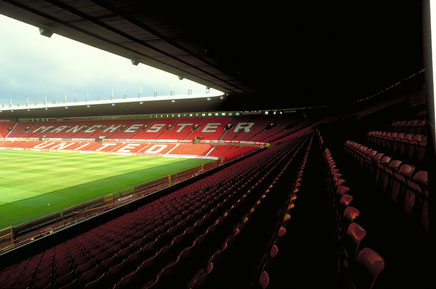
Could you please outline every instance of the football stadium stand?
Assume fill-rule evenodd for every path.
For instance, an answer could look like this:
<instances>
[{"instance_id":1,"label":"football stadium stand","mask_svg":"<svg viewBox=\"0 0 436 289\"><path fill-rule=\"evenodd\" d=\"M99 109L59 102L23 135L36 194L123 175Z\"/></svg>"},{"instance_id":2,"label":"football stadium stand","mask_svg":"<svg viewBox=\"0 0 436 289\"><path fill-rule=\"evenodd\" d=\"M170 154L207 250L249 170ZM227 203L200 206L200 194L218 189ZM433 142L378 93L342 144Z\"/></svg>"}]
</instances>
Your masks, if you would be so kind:
<instances>
[{"instance_id":1,"label":"football stadium stand","mask_svg":"<svg viewBox=\"0 0 436 289\"><path fill-rule=\"evenodd\" d=\"M230 160L266 145L270 140L279 139L294 132L293 125L297 120L292 117L275 117L256 114L248 116L208 117L175 117L151 119L87 120L79 121L75 120L67 121L27 121L5 124L5 127L14 125L13 127L0 144L4 148L16 148L40 150L54 150L87 151L157 155L210 157Z\"/></svg>"},{"instance_id":2,"label":"football stadium stand","mask_svg":"<svg viewBox=\"0 0 436 289\"><path fill-rule=\"evenodd\" d=\"M112 215L103 222L84 221L81 229L68 228L41 241L43 245L20 258L4 256L4 265L0 272L0 283L5 288L167 288L175 284L180 288L278 288L289 280L289 269L293 274L293 283L305 282L309 287L324 283L339 288L385 288L389 285L422 284L431 276L424 262L429 247L429 205L428 174L425 153L425 132L413 126L413 133L424 137L409 137L397 143L395 137L371 129L373 113L360 120L368 130L349 134L337 127L346 126L342 120L313 123L304 129L294 131L291 126L294 120L262 116L165 119L117 121L78 121L18 123L9 136L1 141L1 147L56 150L83 150L170 155L178 156L193 155L227 159L227 165L216 168L161 195L147 197L139 203ZM399 241L406 249L400 254L390 245ZM102 141L92 140L107 132L115 133ZM328 274L322 281L308 278L314 274ZM343 152L335 145L343 140ZM264 142L274 137L275 141L268 146ZM299 246L309 246L311 250L299 250ZM380 109L385 113L393 108ZM351 127L356 120L350 117ZM385 125L392 129L392 122ZM122 139L110 139L115 135Z\"/></svg>"},{"instance_id":3,"label":"football stadium stand","mask_svg":"<svg viewBox=\"0 0 436 289\"><path fill-rule=\"evenodd\" d=\"M68 107L52 105L41 108L3 106L0 112L0 149L8 153L22 150L82 152L68 155L106 158L119 154L181 158L199 158L204 164L120 191L116 198L111 194L18 225L0 229L0 288L51 289L137 289L235 289L332 288L347 289L432 288L436 284L433 269L433 207L435 148L434 113L429 69L423 63L422 46L422 19L415 15L430 10L417 2L358 6L343 13L331 2L319 13L312 7L274 10L272 22L250 13L234 16L228 9L217 18L200 21L182 13L169 17L144 15L150 8L140 1L33 1L0 1L0 10L40 27L41 35L51 35L50 30L131 59L133 64L146 63L205 85L207 92L211 88L222 89L223 95L195 99L188 93L186 99L157 96L129 99L112 104L102 102ZM294 45L281 45L282 37L289 37ZM152 159L117 155L121 158Z\"/></svg>"}]
</instances>

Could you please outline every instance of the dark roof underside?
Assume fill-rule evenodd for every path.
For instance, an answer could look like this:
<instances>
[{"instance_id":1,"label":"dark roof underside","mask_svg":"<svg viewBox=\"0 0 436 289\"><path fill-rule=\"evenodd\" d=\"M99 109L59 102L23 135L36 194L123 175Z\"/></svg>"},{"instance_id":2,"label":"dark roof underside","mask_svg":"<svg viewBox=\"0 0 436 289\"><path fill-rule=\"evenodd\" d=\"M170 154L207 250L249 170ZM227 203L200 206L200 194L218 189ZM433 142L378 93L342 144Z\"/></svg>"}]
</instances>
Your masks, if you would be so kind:
<instances>
[{"instance_id":1,"label":"dark roof underside","mask_svg":"<svg viewBox=\"0 0 436 289\"><path fill-rule=\"evenodd\" d=\"M56 33L167 71L228 93L225 108L240 111L243 107L256 108L297 107L311 105L343 105L375 93L424 68L423 47L423 13L421 1L369 1L334 4L330 2L317 5L310 1L306 4L295 4L291 2L290 6L269 8L262 6L236 10L223 4L222 7L206 7L181 10L171 7L151 15L149 1L81 0L51 0L17 1L8 0L0 2L0 13L40 27L46 27ZM178 12L168 14L168 9Z\"/></svg>"}]
</instances>

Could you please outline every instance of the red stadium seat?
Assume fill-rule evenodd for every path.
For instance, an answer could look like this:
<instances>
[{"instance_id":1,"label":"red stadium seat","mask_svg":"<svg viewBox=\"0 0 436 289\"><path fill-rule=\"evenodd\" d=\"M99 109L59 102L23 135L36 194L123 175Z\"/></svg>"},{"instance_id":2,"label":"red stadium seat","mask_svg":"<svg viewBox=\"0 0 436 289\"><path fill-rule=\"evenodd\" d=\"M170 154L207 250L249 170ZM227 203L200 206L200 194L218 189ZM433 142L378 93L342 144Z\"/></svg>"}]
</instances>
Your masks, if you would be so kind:
<instances>
[{"instance_id":1,"label":"red stadium seat","mask_svg":"<svg viewBox=\"0 0 436 289\"><path fill-rule=\"evenodd\" d=\"M390 192L391 189L394 176L394 173L397 172L402 162L401 160L392 160L388 165L383 167L381 183L382 183L382 190L385 192Z\"/></svg>"},{"instance_id":2,"label":"red stadium seat","mask_svg":"<svg viewBox=\"0 0 436 289\"><path fill-rule=\"evenodd\" d=\"M349 222L350 223L354 222L356 218L360 215L360 211L356 208L351 206L347 206L344 211L343 215Z\"/></svg>"},{"instance_id":3,"label":"red stadium seat","mask_svg":"<svg viewBox=\"0 0 436 289\"><path fill-rule=\"evenodd\" d=\"M349 226L347 230L347 234L351 239L353 242L352 250L350 252L351 255L355 257L352 258L355 258L359 249L360 244L362 240L366 235L366 230L364 230L361 226L356 223L352 222Z\"/></svg>"},{"instance_id":4,"label":"red stadium seat","mask_svg":"<svg viewBox=\"0 0 436 289\"><path fill-rule=\"evenodd\" d=\"M340 195L341 196L342 196L350 191L350 188L346 186L342 186L342 185L338 187L336 191L336 194Z\"/></svg>"},{"instance_id":5,"label":"red stadium seat","mask_svg":"<svg viewBox=\"0 0 436 289\"><path fill-rule=\"evenodd\" d=\"M425 230L429 230L428 193L428 175L427 171L419 171L413 176L412 180L408 180L405 194L404 199L404 208L407 214L410 215L415 211L418 219Z\"/></svg>"},{"instance_id":6,"label":"red stadium seat","mask_svg":"<svg viewBox=\"0 0 436 289\"><path fill-rule=\"evenodd\" d=\"M70 283L75 279L75 275L74 270L73 270L68 273L64 275L58 277L54 282L54 287L58 288L62 286L66 285Z\"/></svg>"},{"instance_id":7,"label":"red stadium seat","mask_svg":"<svg viewBox=\"0 0 436 289\"><path fill-rule=\"evenodd\" d=\"M105 277L105 273L102 273L101 275L94 280L86 284L83 288L86 289L98 289L102 288L101 285Z\"/></svg>"},{"instance_id":8,"label":"red stadium seat","mask_svg":"<svg viewBox=\"0 0 436 289\"><path fill-rule=\"evenodd\" d=\"M266 289L268 287L269 283L269 276L267 272L266 271L262 271L262 272L259 278L259 284L262 289Z\"/></svg>"},{"instance_id":9,"label":"red stadium seat","mask_svg":"<svg viewBox=\"0 0 436 289\"><path fill-rule=\"evenodd\" d=\"M384 168L388 166L388 165L391 161L391 157L386 155L384 156L383 156L380 162L381 163L377 163L376 172L376 183L382 186L382 177L383 179Z\"/></svg>"},{"instance_id":10,"label":"red stadium seat","mask_svg":"<svg viewBox=\"0 0 436 289\"><path fill-rule=\"evenodd\" d=\"M351 195L347 194L344 193L341 198L340 200L340 204L344 206L345 207L349 205L353 199L353 197Z\"/></svg>"},{"instance_id":11,"label":"red stadium seat","mask_svg":"<svg viewBox=\"0 0 436 289\"><path fill-rule=\"evenodd\" d=\"M392 199L395 203L400 195L401 199L404 194L404 191L406 187L406 181L411 179L415 169L415 166L403 163L399 168L398 171L394 171L394 178L392 178L392 186L391 193Z\"/></svg>"},{"instance_id":12,"label":"red stadium seat","mask_svg":"<svg viewBox=\"0 0 436 289\"><path fill-rule=\"evenodd\" d=\"M371 289L374 285L381 272L383 271L385 266L385 262L383 258L376 252L372 249L366 247L359 251L357 256L356 261L363 267L360 272L355 272L356 274L355 285L357 285L357 288L367 288ZM358 269L355 270L358 271Z\"/></svg>"}]
</instances>

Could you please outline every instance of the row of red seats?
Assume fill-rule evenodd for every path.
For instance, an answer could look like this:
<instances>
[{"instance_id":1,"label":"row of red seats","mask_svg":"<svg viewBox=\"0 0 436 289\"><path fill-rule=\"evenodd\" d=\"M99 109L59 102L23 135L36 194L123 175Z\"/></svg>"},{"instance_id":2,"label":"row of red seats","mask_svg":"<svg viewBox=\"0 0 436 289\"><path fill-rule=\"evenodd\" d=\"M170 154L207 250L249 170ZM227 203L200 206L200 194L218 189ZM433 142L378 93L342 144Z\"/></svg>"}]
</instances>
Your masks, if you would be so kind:
<instances>
[{"instance_id":1,"label":"row of red seats","mask_svg":"<svg viewBox=\"0 0 436 289\"><path fill-rule=\"evenodd\" d=\"M231 252L239 252L237 246L246 248L250 248L255 241L249 237L248 227L251 225L253 230L252 220L256 218L261 222L265 222L265 218L262 218L262 214L268 213L263 207L274 197L271 195L279 193L275 189L281 179L288 168L293 162L295 157L302 147L301 143L297 148L288 150L276 163L285 162L283 166L270 177L271 181L264 186L264 190L259 190L253 206L246 208L250 210L239 219L241 220L224 240L220 247L208 258L204 267L200 269L194 277L189 283L188 288L193 289L206 288L210 289L215 288L245 288L249 285L246 276L252 272L246 267L251 267L242 261L243 267L235 267L228 264L234 256ZM273 172L274 167L261 177L262 180L267 179L269 175ZM237 276L238 280L229 276L229 269L233 276ZM240 241L242 239L248 240L250 244ZM252 256L260 253L256 252L250 252ZM255 231L259 227L254 224ZM232 268L223 268L227 266Z\"/></svg>"},{"instance_id":2,"label":"row of red seats","mask_svg":"<svg viewBox=\"0 0 436 289\"><path fill-rule=\"evenodd\" d=\"M151 155L164 155L162 154L177 156L208 156L220 158L224 160L229 161L258 149L258 147L250 146L228 145L215 145L214 148L211 144L173 143L144 143L122 142L118 143L112 142L89 142L71 141L67 142L57 141L36 141L24 140L16 141L5 140L0 142L0 147L7 148L39 149L46 150L92 151L103 152L126 153L131 153Z\"/></svg>"},{"instance_id":3,"label":"row of red seats","mask_svg":"<svg viewBox=\"0 0 436 289\"><path fill-rule=\"evenodd\" d=\"M260 170L256 170L254 175L244 182L243 186L239 187L238 190L232 192L233 199L226 198L225 200L233 205L227 210L223 212L221 216L206 229L203 234L197 236L190 246L181 252L175 260L169 263L159 271L156 277L145 284L144 288L172 288L176 285L181 287L188 282L187 276L195 273L195 267L208 261L204 257L215 254L220 244L217 240L228 240L229 236L233 236L242 230L240 223L235 225L233 221L239 219L243 220L242 224L246 224L250 217L248 213L244 215L244 211L256 200L256 195L260 193L259 188L266 178L273 170L277 162L272 162L261 159L260 161L264 167ZM137 281L140 273L133 272L121 280L119 286L128 286ZM189 258L197 249L202 253L197 252L195 259ZM276 155L282 159L283 152ZM223 233L225 225L228 233ZM250 213L256 210L252 206ZM197 274L194 277L191 281L196 278ZM240 177L237 181L241 181ZM251 187L247 186L251 183ZM255 168L258 165L254 164ZM241 191L242 188L246 188Z\"/></svg>"},{"instance_id":4,"label":"row of red seats","mask_svg":"<svg viewBox=\"0 0 436 289\"><path fill-rule=\"evenodd\" d=\"M341 276L344 288L365 289L373 287L380 273L384 270L385 264L385 260L375 251L371 248L366 246L362 248L361 244L366 235L366 230L358 224L360 212L356 207L353 194L350 188L345 186L346 181L337 166L329 149L325 147L324 152L324 159L328 173L328 177L326 181L328 190L331 197L331 203L334 210L334 217L336 222L338 245L338 274Z\"/></svg>"},{"instance_id":5,"label":"row of red seats","mask_svg":"<svg viewBox=\"0 0 436 289\"><path fill-rule=\"evenodd\" d=\"M256 147L248 146L226 145L215 145L208 155L208 156L212 156L219 157L228 161L232 160L240 156L244 155L253 151L257 149Z\"/></svg>"},{"instance_id":6,"label":"row of red seats","mask_svg":"<svg viewBox=\"0 0 436 289\"><path fill-rule=\"evenodd\" d=\"M355 162L368 174L372 176L383 192L390 194L393 202L399 205L407 214L417 221L427 232L429 228L428 187L428 172L425 170L421 170L412 164L403 161L386 154L381 153L375 150L353 141L346 141L344 148L345 152L350 155Z\"/></svg>"},{"instance_id":7,"label":"row of red seats","mask_svg":"<svg viewBox=\"0 0 436 289\"><path fill-rule=\"evenodd\" d=\"M416 134L426 134L426 130L425 125L426 127L426 119L413 119L415 120L410 120L394 121L391 125L391 127L392 131L397 132L409 133Z\"/></svg>"},{"instance_id":8,"label":"row of red seats","mask_svg":"<svg viewBox=\"0 0 436 289\"><path fill-rule=\"evenodd\" d=\"M379 150L399 157L416 163L420 165L425 165L425 158L427 143L427 136L420 134L409 134L393 132L370 131L367 135L367 139L369 144Z\"/></svg>"},{"instance_id":9,"label":"row of red seats","mask_svg":"<svg viewBox=\"0 0 436 289\"><path fill-rule=\"evenodd\" d=\"M148 143L142 143L122 142L118 143L110 142L81 142L77 141L73 142L51 141L10 141L6 140L4 141L0 141L0 147L9 148L39 149L46 150L59 150L82 151L114 152L117 153L132 153L152 155L161 155L165 154L170 155L176 155L205 156L208 151L212 148L212 144L187 144L181 143L177 144L171 143L156 143L152 144ZM243 153L257 149L258 148L252 147L248 149L242 147L238 150L231 150L232 158L239 156ZM224 152L221 156L218 151L211 156L223 157L226 158L227 156ZM234 147L232 146L222 145L225 147Z\"/></svg>"},{"instance_id":10,"label":"row of red seats","mask_svg":"<svg viewBox=\"0 0 436 289\"><path fill-rule=\"evenodd\" d=\"M293 126L294 123L291 119L290 122L285 123L283 122L276 122L272 128L266 129L262 131L253 138L253 140L266 142L270 142L272 141L280 138L287 134L287 128Z\"/></svg>"},{"instance_id":11,"label":"row of red seats","mask_svg":"<svg viewBox=\"0 0 436 289\"><path fill-rule=\"evenodd\" d=\"M277 159L283 157L288 151L289 144L271 148L224 169L189 186L181 189L140 208L136 212L129 213L15 264L3 269L0 273L0 284L10 288L102 288L123 287L129 280L121 276L129 276L136 282L154 287L158 280L164 280L171 264L177 264L196 248L201 247L200 240L216 225L234 209L235 205L248 197L249 193L259 186L263 177L276 163Z\"/></svg>"},{"instance_id":12,"label":"row of red seats","mask_svg":"<svg viewBox=\"0 0 436 289\"><path fill-rule=\"evenodd\" d=\"M307 162L307 158L312 145L313 138L311 138L309 144L306 149L304 156L299 166L295 180L288 196L282 208L279 212L277 220L276 228L268 243L266 250L259 263L256 275L258 276L257 280L254 280L250 288L259 288L264 289L269 286L271 273L278 273L276 266L280 266L275 263L276 259L275 257L280 253L280 249L287 246L286 242L282 241L288 229L288 224L291 220L292 210L295 206L295 201L297 198L304 172L305 167Z\"/></svg>"}]
</instances>

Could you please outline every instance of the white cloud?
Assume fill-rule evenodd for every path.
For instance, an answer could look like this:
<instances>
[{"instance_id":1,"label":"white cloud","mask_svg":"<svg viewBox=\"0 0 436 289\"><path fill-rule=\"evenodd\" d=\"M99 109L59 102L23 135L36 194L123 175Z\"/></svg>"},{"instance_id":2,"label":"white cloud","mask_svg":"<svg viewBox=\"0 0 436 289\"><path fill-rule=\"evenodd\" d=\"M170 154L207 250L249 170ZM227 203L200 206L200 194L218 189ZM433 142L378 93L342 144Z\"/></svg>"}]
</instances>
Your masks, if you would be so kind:
<instances>
[{"instance_id":1,"label":"white cloud","mask_svg":"<svg viewBox=\"0 0 436 289\"><path fill-rule=\"evenodd\" d=\"M70 102L74 99L84 100L87 91L92 99L110 97L113 88L117 99L126 95L131 97L136 96L141 88L143 96L152 95L155 91L160 95L166 95L171 90L178 94L186 93L190 89L195 93L201 93L205 91L204 86L185 79L181 81L176 76L142 64L135 66L131 64L130 60L86 45L55 34L49 38L40 35L37 27L32 26L4 16L0 14L0 38L2 42L0 46L0 103L9 103L10 97L16 102L24 102L28 96L31 103L43 101L44 94L48 97L49 101L62 101L66 92Z\"/></svg>"}]
</instances>

